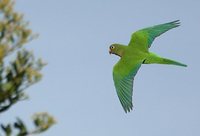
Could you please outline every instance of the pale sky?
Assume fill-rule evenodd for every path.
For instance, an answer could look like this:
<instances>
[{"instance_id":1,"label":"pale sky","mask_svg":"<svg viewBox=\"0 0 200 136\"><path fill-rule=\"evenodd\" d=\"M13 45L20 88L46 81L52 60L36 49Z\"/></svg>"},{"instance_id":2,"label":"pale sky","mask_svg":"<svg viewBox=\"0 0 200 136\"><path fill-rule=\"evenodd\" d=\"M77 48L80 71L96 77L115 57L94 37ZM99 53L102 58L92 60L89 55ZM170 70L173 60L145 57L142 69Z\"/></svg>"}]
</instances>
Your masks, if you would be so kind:
<instances>
[{"instance_id":1,"label":"pale sky","mask_svg":"<svg viewBox=\"0 0 200 136\"><path fill-rule=\"evenodd\" d=\"M41 136L200 136L200 72L199 73L200 65L199 59L200 43L199 37L200 29L200 0L194 0L190 1L184 0L123 0L100 0L102 1L86 0L16 0L16 9L25 14L25 19L30 21L30 27L35 32L39 33L40 37L26 46L35 52L35 56L43 58L48 64L42 72L44 76L41 82L25 91L30 95L30 100L21 102L12 107L9 111L1 115L4 122L13 122L18 115L32 128L30 117L33 113L46 111L53 115L58 123ZM108 48L112 43L117 43L128 44L132 32L145 27L173 21L179 19L182 25L164 34L155 40L150 50L162 56L188 64L187 68L163 65L143 65L135 77L133 100L134 108L132 112L125 114L118 99L114 86L112 78L112 68L119 58L113 55L109 55Z\"/></svg>"}]
</instances>

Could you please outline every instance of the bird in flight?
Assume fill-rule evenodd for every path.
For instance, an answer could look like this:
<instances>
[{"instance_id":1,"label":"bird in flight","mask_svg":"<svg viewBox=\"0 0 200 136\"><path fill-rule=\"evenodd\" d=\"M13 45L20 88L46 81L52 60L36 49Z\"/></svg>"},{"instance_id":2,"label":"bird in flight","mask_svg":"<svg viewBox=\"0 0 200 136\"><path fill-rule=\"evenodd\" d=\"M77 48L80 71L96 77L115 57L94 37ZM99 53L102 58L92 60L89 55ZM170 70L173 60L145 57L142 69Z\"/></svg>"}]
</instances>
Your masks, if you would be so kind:
<instances>
[{"instance_id":1,"label":"bird in flight","mask_svg":"<svg viewBox=\"0 0 200 136\"><path fill-rule=\"evenodd\" d=\"M171 22L153 26L139 30L133 33L129 42L128 46L121 44L116 44L118 43L112 44L109 48L109 52L110 54L114 54L120 57L120 59L115 65L113 68L113 78L118 97L123 108L126 113L131 111L133 107L132 101L133 87L133 81L136 74L142 64L166 64L186 67L188 66L184 64L173 60L158 56L155 53L149 52L149 49L154 39L167 31L171 29L179 26L180 24L179 20L178 20Z\"/></svg>"}]
</instances>

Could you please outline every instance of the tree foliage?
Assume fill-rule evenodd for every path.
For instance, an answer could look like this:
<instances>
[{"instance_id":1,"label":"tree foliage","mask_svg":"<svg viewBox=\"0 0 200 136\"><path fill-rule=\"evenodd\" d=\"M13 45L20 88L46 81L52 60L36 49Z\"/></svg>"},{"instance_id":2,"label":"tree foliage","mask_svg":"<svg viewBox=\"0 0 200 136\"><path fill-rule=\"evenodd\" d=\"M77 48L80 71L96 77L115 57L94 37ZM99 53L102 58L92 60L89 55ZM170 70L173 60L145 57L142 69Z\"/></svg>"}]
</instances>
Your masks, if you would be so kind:
<instances>
[{"instance_id":1,"label":"tree foliage","mask_svg":"<svg viewBox=\"0 0 200 136\"><path fill-rule=\"evenodd\" d=\"M45 64L41 59L35 59L34 54L30 51L24 48L24 45L37 37L28 27L28 22L24 21L23 15L13 10L14 2L11 0L0 0L0 114L6 111L10 108L15 104L27 98L27 96L24 91L29 87L34 84L38 82L42 78L41 70ZM19 136L24 136L30 134L34 134L42 132L46 130L54 124L55 122L52 116L51 116L46 113L40 113L34 115L33 122L35 126L35 129L31 131L28 130L23 121L19 118L17 118L16 122L9 124L5 125L1 124L0 135L1 136L1 129L6 136L16 135ZM15 135L13 129L17 129L19 132Z\"/></svg>"}]
</instances>

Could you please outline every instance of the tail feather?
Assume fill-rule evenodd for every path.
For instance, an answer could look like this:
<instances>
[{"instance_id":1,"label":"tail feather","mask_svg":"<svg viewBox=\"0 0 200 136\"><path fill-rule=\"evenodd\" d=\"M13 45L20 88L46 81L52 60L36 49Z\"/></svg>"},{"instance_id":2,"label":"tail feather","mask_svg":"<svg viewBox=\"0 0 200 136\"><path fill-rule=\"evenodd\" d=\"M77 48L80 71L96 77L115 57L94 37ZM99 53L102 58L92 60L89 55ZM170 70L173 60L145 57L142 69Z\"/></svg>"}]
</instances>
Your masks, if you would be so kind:
<instances>
[{"instance_id":1,"label":"tail feather","mask_svg":"<svg viewBox=\"0 0 200 136\"><path fill-rule=\"evenodd\" d=\"M161 64L167 64L176 65L180 66L187 67L187 65L173 60L165 58L162 58L161 61L160 65Z\"/></svg>"},{"instance_id":2,"label":"tail feather","mask_svg":"<svg viewBox=\"0 0 200 136\"><path fill-rule=\"evenodd\" d=\"M175 65L180 66L187 67L187 65L176 61L174 60L169 59L161 57L158 56L158 55L151 53L150 54L143 62L143 64L162 64Z\"/></svg>"}]
</instances>

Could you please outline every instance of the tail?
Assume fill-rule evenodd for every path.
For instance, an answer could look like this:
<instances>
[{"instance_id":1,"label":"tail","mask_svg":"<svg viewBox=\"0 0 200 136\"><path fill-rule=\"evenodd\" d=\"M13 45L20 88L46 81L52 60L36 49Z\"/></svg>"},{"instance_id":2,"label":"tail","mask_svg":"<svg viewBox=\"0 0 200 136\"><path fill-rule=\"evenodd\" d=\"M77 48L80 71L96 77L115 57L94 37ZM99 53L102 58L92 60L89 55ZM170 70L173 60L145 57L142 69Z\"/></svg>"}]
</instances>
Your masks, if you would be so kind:
<instances>
[{"instance_id":1,"label":"tail","mask_svg":"<svg viewBox=\"0 0 200 136\"><path fill-rule=\"evenodd\" d=\"M150 53L148 57L143 61L143 64L162 64L175 65L180 66L187 67L187 65L173 60L165 58L159 57L158 55L151 53Z\"/></svg>"}]
</instances>

